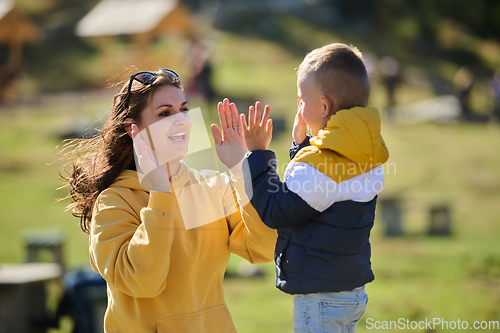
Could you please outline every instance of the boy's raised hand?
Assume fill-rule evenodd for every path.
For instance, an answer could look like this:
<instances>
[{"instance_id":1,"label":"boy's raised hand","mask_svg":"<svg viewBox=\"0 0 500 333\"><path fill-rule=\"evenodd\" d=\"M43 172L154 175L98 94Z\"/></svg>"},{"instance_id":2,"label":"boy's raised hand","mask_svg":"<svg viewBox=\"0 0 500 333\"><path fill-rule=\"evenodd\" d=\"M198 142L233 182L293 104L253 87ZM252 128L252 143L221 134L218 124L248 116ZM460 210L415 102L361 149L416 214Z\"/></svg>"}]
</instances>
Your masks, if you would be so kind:
<instances>
[{"instance_id":1,"label":"boy's raised hand","mask_svg":"<svg viewBox=\"0 0 500 333\"><path fill-rule=\"evenodd\" d=\"M252 151L257 150L267 150L268 147L272 138L272 131L273 127L272 123L272 119L269 119L270 107L266 105L261 120L261 103L257 101L255 106L249 106L248 124L247 124L244 113L240 115L241 128L243 133L248 150Z\"/></svg>"},{"instance_id":2,"label":"boy's raised hand","mask_svg":"<svg viewBox=\"0 0 500 333\"><path fill-rule=\"evenodd\" d=\"M295 117L292 134L293 139L296 145L300 144L306 139L307 135L307 125L301 114L300 109L299 109Z\"/></svg>"}]
</instances>

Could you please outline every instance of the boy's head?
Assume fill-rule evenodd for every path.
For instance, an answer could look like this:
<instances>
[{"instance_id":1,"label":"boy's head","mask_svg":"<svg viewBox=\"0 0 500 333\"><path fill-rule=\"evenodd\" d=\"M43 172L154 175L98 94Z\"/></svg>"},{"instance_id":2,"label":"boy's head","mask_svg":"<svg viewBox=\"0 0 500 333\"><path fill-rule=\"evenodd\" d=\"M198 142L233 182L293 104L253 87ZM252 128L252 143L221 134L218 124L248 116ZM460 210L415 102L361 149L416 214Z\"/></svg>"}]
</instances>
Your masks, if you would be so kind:
<instances>
[{"instance_id":1,"label":"boy's head","mask_svg":"<svg viewBox=\"0 0 500 333\"><path fill-rule=\"evenodd\" d=\"M344 109L349 109L356 106L365 107L367 103L370 89L367 71L363 61L361 52L357 48L339 43L335 43L321 47L310 52L299 66L297 73L297 82L299 102L299 111L310 128L312 134L316 135L318 131L324 127L329 118L339 110Z\"/></svg>"}]
</instances>

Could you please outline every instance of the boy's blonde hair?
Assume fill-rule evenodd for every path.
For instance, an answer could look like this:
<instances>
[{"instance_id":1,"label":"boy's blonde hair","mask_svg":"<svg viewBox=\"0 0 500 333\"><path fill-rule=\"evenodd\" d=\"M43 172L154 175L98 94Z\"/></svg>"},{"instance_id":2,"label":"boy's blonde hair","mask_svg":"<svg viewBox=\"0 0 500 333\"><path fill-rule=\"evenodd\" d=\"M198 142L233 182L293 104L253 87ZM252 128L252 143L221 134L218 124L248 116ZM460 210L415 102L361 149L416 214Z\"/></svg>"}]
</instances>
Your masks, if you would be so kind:
<instances>
[{"instance_id":1,"label":"boy's blonde hair","mask_svg":"<svg viewBox=\"0 0 500 333\"><path fill-rule=\"evenodd\" d=\"M312 75L316 83L319 84L324 94L334 97L337 103L337 109L347 109L358 106L365 107L367 103L370 89L367 71L363 61L361 52L355 47L340 43L333 43L311 51L304 59L297 70L298 80L304 80L307 76Z\"/></svg>"}]
</instances>

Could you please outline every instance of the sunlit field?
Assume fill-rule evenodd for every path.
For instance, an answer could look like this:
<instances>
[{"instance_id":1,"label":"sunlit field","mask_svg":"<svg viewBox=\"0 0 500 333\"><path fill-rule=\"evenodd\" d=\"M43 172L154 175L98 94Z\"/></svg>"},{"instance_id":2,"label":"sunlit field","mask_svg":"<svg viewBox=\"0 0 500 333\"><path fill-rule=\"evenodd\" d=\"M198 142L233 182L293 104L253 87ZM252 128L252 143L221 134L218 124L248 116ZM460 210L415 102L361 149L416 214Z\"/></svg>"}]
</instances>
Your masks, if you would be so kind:
<instances>
[{"instance_id":1,"label":"sunlit field","mask_svg":"<svg viewBox=\"0 0 500 333\"><path fill-rule=\"evenodd\" d=\"M500 321L500 247L498 242L500 231L500 153L500 125L495 122L484 124L450 123L446 124L424 123L399 126L383 119L382 133L390 152L389 166L386 170L386 186L379 198L397 198L402 204L403 237L386 237L384 221L378 211L372 238L372 263L376 279L366 287L369 298L367 311L358 324L358 332L374 331L368 323L405 320L418 322L437 318L450 322L467 321L470 329L475 321ZM47 95L18 104L0 106L0 263L18 263L26 261L23 234L31 228L58 228L65 236L64 253L68 270L88 267L88 236L81 231L76 218L64 210L69 201L56 201L68 194L67 188L55 190L64 184L60 181L62 136L72 131L97 127L106 119L115 89ZM247 110L250 102L258 99L271 105L271 116L284 122L286 131L275 133L270 149L276 151L281 172L287 162L291 128L296 108L295 70L302 58L269 41L218 32L213 47L215 85L221 97L228 96L236 101L240 112ZM292 331L293 296L282 293L274 287L274 267L272 263L261 265L264 276L252 278L237 277L245 262L233 256L224 284L226 299L239 333L275 333ZM398 102L404 104L432 96L431 90L417 68L410 68L408 72L413 75L400 89ZM436 205L447 205L451 212L451 236L428 236L430 208ZM201 107L207 127L216 120L216 105L194 100L189 107ZM370 104L385 110L386 100L384 88L374 79ZM309 44L320 47L338 36L318 34ZM477 105L485 105L483 96L477 95ZM56 291L48 307L53 309L57 295ZM411 331L420 332L433 331L423 327ZM434 331L449 331L437 325ZM298 30L296 38L303 38ZM65 332L66 328L51 333ZM406 331L400 328L391 331Z\"/></svg>"}]
</instances>

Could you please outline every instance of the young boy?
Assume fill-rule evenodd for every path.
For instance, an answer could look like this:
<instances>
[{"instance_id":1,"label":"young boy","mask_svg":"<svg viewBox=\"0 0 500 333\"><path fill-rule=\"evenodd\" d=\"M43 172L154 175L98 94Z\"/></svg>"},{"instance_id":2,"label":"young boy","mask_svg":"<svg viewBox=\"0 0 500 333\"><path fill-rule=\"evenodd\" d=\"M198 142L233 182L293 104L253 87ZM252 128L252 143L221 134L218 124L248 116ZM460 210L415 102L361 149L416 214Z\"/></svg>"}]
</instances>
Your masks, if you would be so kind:
<instances>
[{"instance_id":1,"label":"young boy","mask_svg":"<svg viewBox=\"0 0 500 333\"><path fill-rule=\"evenodd\" d=\"M277 230L279 235L276 246L275 255L278 289L294 295L294 332L352 332L365 310L368 298L363 288L375 278L371 269L369 236L373 223L377 196L384 184L382 165L388 158L388 152L380 133L380 116L377 109L366 107L369 94L369 82L361 53L355 48L337 42L314 50L308 54L297 69L298 109L293 130L294 143L290 152L292 159L285 172L285 183L281 182L277 173L275 155L267 149L272 135L272 123L269 117L269 105L260 120L260 102L249 109L249 125L241 114L241 126L249 152L245 159L247 191L253 205L266 225ZM311 136L305 135L308 126Z\"/></svg>"}]
</instances>

